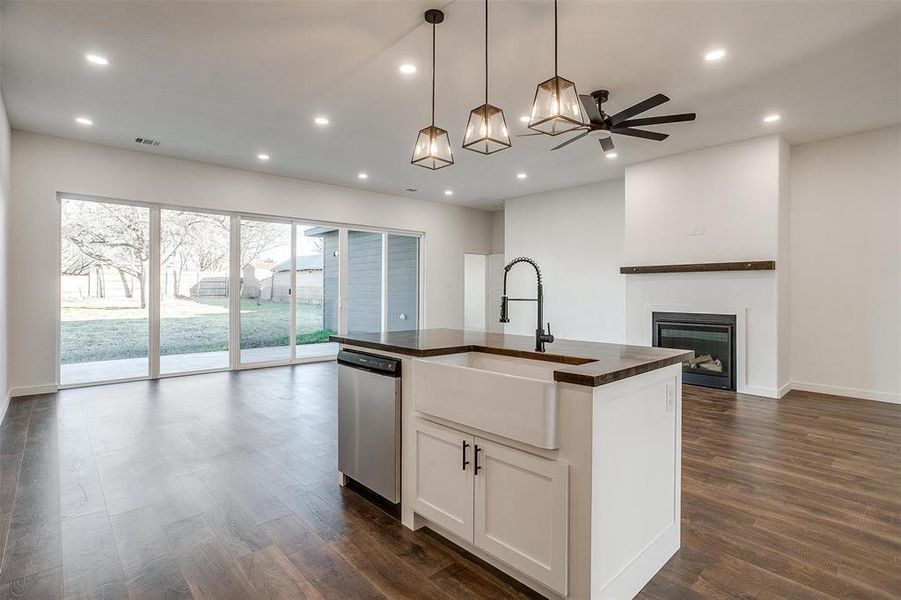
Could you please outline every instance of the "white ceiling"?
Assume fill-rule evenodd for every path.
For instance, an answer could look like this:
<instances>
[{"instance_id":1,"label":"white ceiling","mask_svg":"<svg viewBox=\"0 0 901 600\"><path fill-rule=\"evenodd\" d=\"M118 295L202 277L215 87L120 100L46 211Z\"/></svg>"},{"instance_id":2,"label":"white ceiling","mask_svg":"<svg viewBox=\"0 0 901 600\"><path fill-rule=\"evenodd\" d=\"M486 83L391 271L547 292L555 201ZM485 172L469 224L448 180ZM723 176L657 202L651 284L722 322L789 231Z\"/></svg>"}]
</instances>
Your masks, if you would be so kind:
<instances>
[{"instance_id":1,"label":"white ceiling","mask_svg":"<svg viewBox=\"0 0 901 600\"><path fill-rule=\"evenodd\" d=\"M611 91L608 114L661 91L673 100L645 116L695 110L698 121L652 128L672 134L664 143L615 136L619 158L606 160L596 142L587 138L551 154L560 138L514 138L514 148L486 157L459 148L468 111L483 102L483 3L459 0L444 5L447 19L438 29L438 80L437 125L450 130L457 164L433 173L408 163L417 131L429 123L430 28L422 22L422 12L436 4L419 1L330 2L4 2L2 18L2 86L12 127L135 150L134 136L161 138L163 145L148 152L398 194L413 186L415 197L496 209L504 198L619 177L626 164L779 131L793 144L901 123L901 2L731 2L560 2L560 74L575 81L581 94L604 86ZM552 3L548 0L521 2L495 0L492 4L492 103L504 108L512 132L525 131L517 118L528 111L536 83L552 76ZM103 53L112 63L104 69L85 62L85 52ZM729 55L715 64L702 61L704 51L724 47ZM412 78L397 72L400 63L414 62L420 69ZM86 129L73 123L76 115L89 115L96 124ZM315 115L327 114L332 124L322 129L311 122ZM761 117L776 111L784 117L776 124L762 124ZM259 151L272 155L268 164L256 160ZM356 179L361 170L370 174L366 182Z\"/></svg>"}]
</instances>

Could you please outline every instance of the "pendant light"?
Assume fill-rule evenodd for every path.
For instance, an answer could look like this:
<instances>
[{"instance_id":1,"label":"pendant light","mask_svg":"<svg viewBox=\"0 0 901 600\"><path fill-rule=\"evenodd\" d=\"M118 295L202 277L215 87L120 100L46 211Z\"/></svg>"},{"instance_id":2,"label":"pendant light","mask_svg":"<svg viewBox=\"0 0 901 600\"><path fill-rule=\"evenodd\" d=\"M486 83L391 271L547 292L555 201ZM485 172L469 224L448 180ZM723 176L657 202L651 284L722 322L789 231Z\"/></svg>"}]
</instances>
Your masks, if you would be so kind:
<instances>
[{"instance_id":1,"label":"pendant light","mask_svg":"<svg viewBox=\"0 0 901 600\"><path fill-rule=\"evenodd\" d=\"M431 9L425 12L424 17L426 22L432 25L432 117L430 126L420 130L415 144L411 161L412 164L435 170L454 164L451 148L447 131L435 126L435 67L436 61L435 57L436 25L444 21L444 14L441 10Z\"/></svg>"},{"instance_id":2,"label":"pendant light","mask_svg":"<svg viewBox=\"0 0 901 600\"><path fill-rule=\"evenodd\" d=\"M485 0L485 103L471 111L465 132L463 148L475 151L487 155L510 147L511 143L503 112L500 108L490 105L488 101L489 75L489 52L488 48L489 26L488 0Z\"/></svg>"},{"instance_id":3,"label":"pendant light","mask_svg":"<svg viewBox=\"0 0 901 600\"><path fill-rule=\"evenodd\" d=\"M553 136L570 131L584 126L584 116L581 102L575 84L571 81L559 76L557 67L558 59L558 30L557 0L554 0L554 77L543 82L537 86L528 127L538 132Z\"/></svg>"}]
</instances>

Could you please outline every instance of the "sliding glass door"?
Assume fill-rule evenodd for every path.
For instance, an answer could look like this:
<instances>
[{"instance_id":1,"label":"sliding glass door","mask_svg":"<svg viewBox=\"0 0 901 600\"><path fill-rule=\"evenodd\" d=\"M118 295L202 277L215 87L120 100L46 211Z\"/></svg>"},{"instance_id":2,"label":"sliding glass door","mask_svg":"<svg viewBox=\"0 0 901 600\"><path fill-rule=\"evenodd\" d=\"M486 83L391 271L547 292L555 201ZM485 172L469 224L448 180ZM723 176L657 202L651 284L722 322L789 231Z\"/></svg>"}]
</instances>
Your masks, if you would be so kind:
<instances>
[{"instance_id":1,"label":"sliding glass door","mask_svg":"<svg viewBox=\"0 0 901 600\"><path fill-rule=\"evenodd\" d=\"M337 355L337 344L328 342L328 336L338 332L339 263L339 229L334 227L322 227L297 223L295 237L295 278L296 282L295 309L296 334L295 339L295 359L329 358Z\"/></svg>"},{"instance_id":2,"label":"sliding glass door","mask_svg":"<svg viewBox=\"0 0 901 600\"><path fill-rule=\"evenodd\" d=\"M386 249L385 253L386 259L386 330L393 331L414 330L419 328L419 309L420 241L419 237L405 235L387 234L385 239Z\"/></svg>"},{"instance_id":3,"label":"sliding glass door","mask_svg":"<svg viewBox=\"0 0 901 600\"><path fill-rule=\"evenodd\" d=\"M160 374L229 368L229 289L230 217L219 214L162 209L160 213Z\"/></svg>"},{"instance_id":4,"label":"sliding glass door","mask_svg":"<svg viewBox=\"0 0 901 600\"><path fill-rule=\"evenodd\" d=\"M59 345L60 383L67 384L146 377L149 373L150 340L149 317L150 211L147 207L65 198L61 198L60 341Z\"/></svg>"},{"instance_id":5,"label":"sliding glass door","mask_svg":"<svg viewBox=\"0 0 901 600\"><path fill-rule=\"evenodd\" d=\"M240 250L241 270L240 303L240 364L259 363L270 363L290 360L291 351L290 334L291 329L293 284L292 223L245 218L240 220Z\"/></svg>"},{"instance_id":6,"label":"sliding glass door","mask_svg":"<svg viewBox=\"0 0 901 600\"><path fill-rule=\"evenodd\" d=\"M420 239L416 236L389 234L378 232L349 230L347 236L348 253L347 265L348 273L347 296L347 330L354 332L373 332L415 330L419 325L419 278L420 274L419 251Z\"/></svg>"},{"instance_id":7,"label":"sliding glass door","mask_svg":"<svg viewBox=\"0 0 901 600\"><path fill-rule=\"evenodd\" d=\"M420 236L306 223L292 220L69 196L60 198L60 269L59 382L65 386L335 358L338 345L327 340L331 334L348 331L367 332L414 330L420 326Z\"/></svg>"}]
</instances>

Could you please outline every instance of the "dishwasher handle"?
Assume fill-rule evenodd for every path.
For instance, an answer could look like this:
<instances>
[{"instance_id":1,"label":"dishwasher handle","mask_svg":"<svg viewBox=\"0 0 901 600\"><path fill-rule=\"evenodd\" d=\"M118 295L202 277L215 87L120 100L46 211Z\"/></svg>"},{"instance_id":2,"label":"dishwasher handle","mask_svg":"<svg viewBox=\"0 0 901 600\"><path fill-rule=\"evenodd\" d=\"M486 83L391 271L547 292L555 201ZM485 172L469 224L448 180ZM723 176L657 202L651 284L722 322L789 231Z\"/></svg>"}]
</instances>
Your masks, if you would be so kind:
<instances>
[{"instance_id":1,"label":"dishwasher handle","mask_svg":"<svg viewBox=\"0 0 901 600\"><path fill-rule=\"evenodd\" d=\"M397 378L401 376L401 362L399 359L351 350L342 350L338 352L337 360L338 364L349 367L366 371L385 376Z\"/></svg>"}]
</instances>

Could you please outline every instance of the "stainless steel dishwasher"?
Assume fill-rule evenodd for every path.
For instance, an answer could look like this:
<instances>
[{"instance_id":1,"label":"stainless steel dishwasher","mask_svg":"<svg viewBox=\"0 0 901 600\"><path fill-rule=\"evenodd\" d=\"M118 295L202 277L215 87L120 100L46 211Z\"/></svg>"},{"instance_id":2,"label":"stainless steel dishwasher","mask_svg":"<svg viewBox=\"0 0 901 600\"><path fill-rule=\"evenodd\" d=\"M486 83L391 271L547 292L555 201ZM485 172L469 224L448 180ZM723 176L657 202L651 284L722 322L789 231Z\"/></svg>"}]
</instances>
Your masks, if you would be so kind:
<instances>
[{"instance_id":1,"label":"stainless steel dishwasher","mask_svg":"<svg viewBox=\"0 0 901 600\"><path fill-rule=\"evenodd\" d=\"M341 350L338 354L338 464L340 472L395 504L400 502L401 378L401 360L350 350Z\"/></svg>"}]
</instances>

